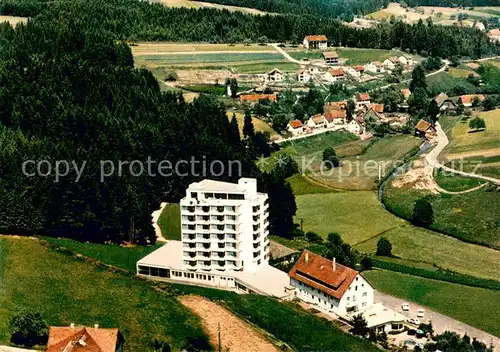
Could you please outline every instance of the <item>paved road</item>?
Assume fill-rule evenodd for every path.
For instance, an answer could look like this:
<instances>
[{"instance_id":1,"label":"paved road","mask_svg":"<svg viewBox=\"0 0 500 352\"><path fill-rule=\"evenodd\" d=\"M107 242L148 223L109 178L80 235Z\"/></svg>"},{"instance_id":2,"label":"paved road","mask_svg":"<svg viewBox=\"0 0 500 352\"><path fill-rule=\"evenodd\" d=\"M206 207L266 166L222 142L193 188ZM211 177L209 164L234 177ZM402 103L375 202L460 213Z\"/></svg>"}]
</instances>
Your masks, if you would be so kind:
<instances>
[{"instance_id":1,"label":"paved road","mask_svg":"<svg viewBox=\"0 0 500 352\"><path fill-rule=\"evenodd\" d=\"M419 309L424 309L425 313L424 322L430 319L432 322L435 333L439 334L447 330L454 331L462 335L466 333L472 338L475 337L488 345L493 342L496 351L500 351L500 338L497 337L483 331L444 315L431 310L430 309L411 302L375 291L374 298L375 302L382 302L383 305L400 313L409 317L416 317L416 311ZM410 303L410 312L401 312L401 305L406 302Z\"/></svg>"},{"instance_id":2,"label":"paved road","mask_svg":"<svg viewBox=\"0 0 500 352\"><path fill-rule=\"evenodd\" d=\"M437 160L439 155L449 143L449 139L438 122L436 125L437 137L438 143L436 147L432 151L427 154L426 159L427 165L433 168L439 168L446 171L468 177L475 178L487 181L495 184L500 185L500 179L493 178L480 175L457 170L443 165Z\"/></svg>"}]
</instances>

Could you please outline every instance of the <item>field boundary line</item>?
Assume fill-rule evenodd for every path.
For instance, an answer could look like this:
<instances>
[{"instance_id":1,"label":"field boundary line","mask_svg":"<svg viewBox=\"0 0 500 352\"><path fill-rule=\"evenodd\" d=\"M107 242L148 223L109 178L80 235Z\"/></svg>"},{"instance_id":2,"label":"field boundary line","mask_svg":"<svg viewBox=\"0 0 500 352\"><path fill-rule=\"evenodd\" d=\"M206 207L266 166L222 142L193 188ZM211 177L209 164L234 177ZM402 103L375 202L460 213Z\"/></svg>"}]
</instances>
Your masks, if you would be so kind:
<instances>
[{"instance_id":1,"label":"field boundary line","mask_svg":"<svg viewBox=\"0 0 500 352\"><path fill-rule=\"evenodd\" d=\"M352 245L353 247L359 245L363 244L369 241L386 233L397 228L404 227L404 225L402 224L400 225L394 226L379 233L375 234L375 235L361 241Z\"/></svg>"}]
</instances>

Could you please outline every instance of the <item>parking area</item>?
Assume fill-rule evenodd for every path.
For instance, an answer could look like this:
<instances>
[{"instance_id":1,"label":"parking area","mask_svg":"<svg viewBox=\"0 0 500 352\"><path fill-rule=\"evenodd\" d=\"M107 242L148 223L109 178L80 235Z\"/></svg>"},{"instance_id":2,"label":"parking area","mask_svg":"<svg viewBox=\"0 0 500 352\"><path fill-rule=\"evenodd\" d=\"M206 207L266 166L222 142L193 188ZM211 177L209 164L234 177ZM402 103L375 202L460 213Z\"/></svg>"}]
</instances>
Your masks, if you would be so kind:
<instances>
[{"instance_id":1,"label":"parking area","mask_svg":"<svg viewBox=\"0 0 500 352\"><path fill-rule=\"evenodd\" d=\"M446 331L454 331L463 336L466 332L471 338L475 337L483 342L487 344L491 343L498 348L500 345L500 338L487 333L481 330L434 311L428 309L417 304L395 297L383 294L376 291L374 293L374 298L375 302L380 302L387 307L396 311L410 318L417 318L417 311L422 308L425 312L423 318L419 318L421 323L425 323L432 322L435 334L440 334ZM395 335L398 339L402 341L406 339L410 339L416 341L425 343L425 339L418 339L414 336L409 336L406 334ZM409 311L403 311L401 306L405 303L409 303Z\"/></svg>"}]
</instances>

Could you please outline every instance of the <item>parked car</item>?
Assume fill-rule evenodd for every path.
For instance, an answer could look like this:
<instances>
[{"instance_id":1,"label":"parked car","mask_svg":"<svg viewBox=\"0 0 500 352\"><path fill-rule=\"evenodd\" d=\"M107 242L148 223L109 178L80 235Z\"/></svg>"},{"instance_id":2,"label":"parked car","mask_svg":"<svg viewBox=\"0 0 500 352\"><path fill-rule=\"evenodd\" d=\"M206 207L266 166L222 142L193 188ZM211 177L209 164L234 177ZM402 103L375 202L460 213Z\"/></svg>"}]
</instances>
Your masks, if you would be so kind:
<instances>
[{"instance_id":1,"label":"parked car","mask_svg":"<svg viewBox=\"0 0 500 352\"><path fill-rule=\"evenodd\" d=\"M408 303L403 303L402 306L401 305L403 311L409 311L410 307Z\"/></svg>"},{"instance_id":2,"label":"parked car","mask_svg":"<svg viewBox=\"0 0 500 352\"><path fill-rule=\"evenodd\" d=\"M417 312L417 317L419 318L423 318L425 314L425 310L421 309L420 308Z\"/></svg>"},{"instance_id":3,"label":"parked car","mask_svg":"<svg viewBox=\"0 0 500 352\"><path fill-rule=\"evenodd\" d=\"M420 325L420 320L417 318L412 318L408 319L408 321L409 323L417 325L417 326Z\"/></svg>"}]
</instances>

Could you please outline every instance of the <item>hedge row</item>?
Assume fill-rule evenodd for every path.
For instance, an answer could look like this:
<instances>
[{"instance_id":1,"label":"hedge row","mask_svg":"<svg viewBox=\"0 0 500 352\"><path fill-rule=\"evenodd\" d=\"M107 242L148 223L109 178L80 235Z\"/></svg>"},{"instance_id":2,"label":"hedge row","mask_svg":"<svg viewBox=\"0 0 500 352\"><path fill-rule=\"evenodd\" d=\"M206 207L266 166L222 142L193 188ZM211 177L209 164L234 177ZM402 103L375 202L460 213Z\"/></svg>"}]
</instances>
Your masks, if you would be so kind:
<instances>
[{"instance_id":1,"label":"hedge row","mask_svg":"<svg viewBox=\"0 0 500 352\"><path fill-rule=\"evenodd\" d=\"M457 273L452 271L446 270L440 268L435 271L429 270L427 269L411 267L395 263L382 260L377 258L373 258L373 266L378 268L426 278L449 282L464 285L496 290L500 290L500 281L490 279L480 278L464 274Z\"/></svg>"}]
</instances>

